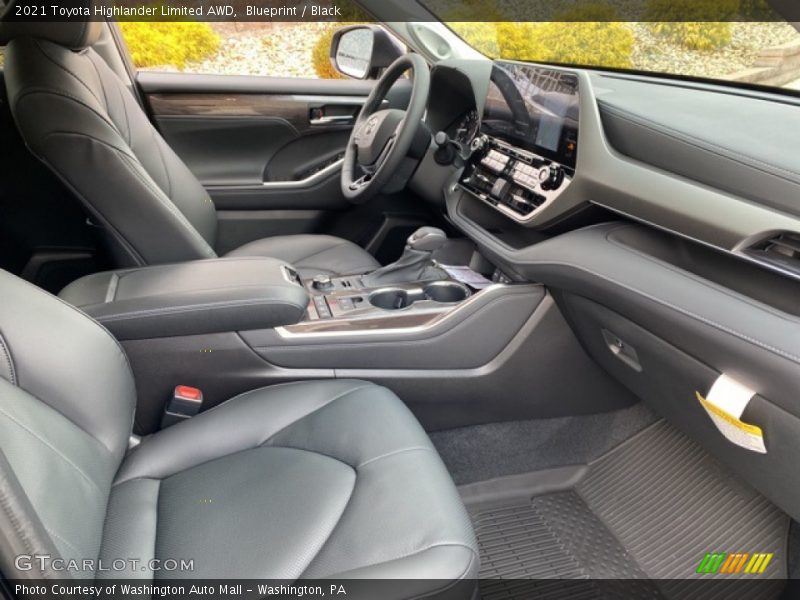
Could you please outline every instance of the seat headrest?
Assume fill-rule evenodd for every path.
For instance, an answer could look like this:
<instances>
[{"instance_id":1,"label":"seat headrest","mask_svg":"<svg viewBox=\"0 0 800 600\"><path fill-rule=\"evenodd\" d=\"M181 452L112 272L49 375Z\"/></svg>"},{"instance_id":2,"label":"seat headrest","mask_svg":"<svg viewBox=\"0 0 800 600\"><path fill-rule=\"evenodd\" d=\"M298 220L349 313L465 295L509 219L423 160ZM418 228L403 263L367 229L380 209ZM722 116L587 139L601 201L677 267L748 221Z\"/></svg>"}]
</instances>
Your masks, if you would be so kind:
<instances>
[{"instance_id":1,"label":"seat headrest","mask_svg":"<svg viewBox=\"0 0 800 600\"><path fill-rule=\"evenodd\" d=\"M61 22L49 21L31 21L22 16L16 16L15 5L20 4L29 4L23 0L9 0L0 18L0 45L5 45L16 38L27 37L49 41L74 50L79 50L92 45L98 40L102 30L102 21L93 21L87 16L84 21L81 17L72 18L68 21ZM65 4L71 8L76 7L87 8L91 13L92 7L92 0L72 0Z\"/></svg>"}]
</instances>

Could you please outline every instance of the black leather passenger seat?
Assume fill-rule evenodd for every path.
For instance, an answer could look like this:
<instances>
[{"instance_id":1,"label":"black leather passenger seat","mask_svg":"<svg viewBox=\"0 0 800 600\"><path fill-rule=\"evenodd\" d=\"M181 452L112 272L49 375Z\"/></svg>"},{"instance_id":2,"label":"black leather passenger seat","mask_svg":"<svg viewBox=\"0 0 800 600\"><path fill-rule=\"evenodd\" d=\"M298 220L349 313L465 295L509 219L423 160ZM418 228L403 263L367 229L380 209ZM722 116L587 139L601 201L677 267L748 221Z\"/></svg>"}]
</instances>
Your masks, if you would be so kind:
<instances>
[{"instance_id":1,"label":"black leather passenger seat","mask_svg":"<svg viewBox=\"0 0 800 600\"><path fill-rule=\"evenodd\" d=\"M367 382L342 380L293 383L248 392L198 416L153 435L128 452L136 398L133 377L124 352L108 332L77 309L0 270L0 478L0 565L6 577L43 577L54 573L15 570L14 557L20 554L46 553L67 559L164 559L194 559L194 570L170 572L169 577L286 579L342 577L414 579L413 594L434 594L459 580L475 578L478 568L476 545L468 516L449 475L424 431L401 401L390 391ZM150 578L161 575L149 571L105 572L104 576ZM92 571L67 574L78 578L102 575Z\"/></svg>"},{"instance_id":2,"label":"black leather passenger seat","mask_svg":"<svg viewBox=\"0 0 800 600\"><path fill-rule=\"evenodd\" d=\"M162 264L217 257L218 216L213 201L201 183L157 131L128 88L92 46L100 39L104 25L101 21L25 22L13 19L13 4L0 12L0 45L6 44L4 77L11 114L29 150L59 177L81 202L93 223L100 227L119 266ZM368 252L351 241L327 235L280 235L253 241L231 251L232 256L270 257L290 262L303 276L363 274L381 266ZM91 0L82 0L80 4L92 8Z\"/></svg>"}]
</instances>

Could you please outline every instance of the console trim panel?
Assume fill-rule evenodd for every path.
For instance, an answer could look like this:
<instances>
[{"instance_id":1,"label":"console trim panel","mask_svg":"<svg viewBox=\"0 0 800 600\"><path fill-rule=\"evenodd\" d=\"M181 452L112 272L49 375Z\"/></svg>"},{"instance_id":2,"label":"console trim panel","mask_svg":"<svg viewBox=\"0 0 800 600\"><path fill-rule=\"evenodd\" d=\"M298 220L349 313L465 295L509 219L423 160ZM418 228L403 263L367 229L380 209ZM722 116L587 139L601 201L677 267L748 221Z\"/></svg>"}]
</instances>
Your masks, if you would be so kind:
<instances>
[{"instance_id":1,"label":"console trim panel","mask_svg":"<svg viewBox=\"0 0 800 600\"><path fill-rule=\"evenodd\" d=\"M377 309L361 317L345 318L321 319L275 328L276 334L285 339L336 338L363 336L373 337L392 334L414 334L423 333L459 315L479 302L486 302L502 295L505 290L512 286L506 284L496 283L472 294L462 302L449 304L424 301L419 303L426 306L418 308L410 307L396 311ZM412 286L420 287L419 282Z\"/></svg>"}]
</instances>

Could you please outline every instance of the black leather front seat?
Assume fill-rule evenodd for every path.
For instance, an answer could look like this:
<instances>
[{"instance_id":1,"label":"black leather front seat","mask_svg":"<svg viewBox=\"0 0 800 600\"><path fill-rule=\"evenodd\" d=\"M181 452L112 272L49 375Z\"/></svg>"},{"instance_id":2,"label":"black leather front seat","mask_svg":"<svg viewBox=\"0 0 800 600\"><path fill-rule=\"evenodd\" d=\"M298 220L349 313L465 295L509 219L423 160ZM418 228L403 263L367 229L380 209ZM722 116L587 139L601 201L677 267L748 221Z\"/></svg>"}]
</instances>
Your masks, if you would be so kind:
<instances>
[{"instance_id":1,"label":"black leather front seat","mask_svg":"<svg viewBox=\"0 0 800 600\"><path fill-rule=\"evenodd\" d=\"M389 390L365 382L341 380L286 384L250 392L147 438L128 453L136 396L133 378L123 351L107 331L72 306L0 270L0 567L6 578L75 577L260 578L285 579L338 577L437 580L410 582L400 596L427 597L458 581L467 588L479 569L476 545L468 516L449 475L424 431L408 410ZM67 560L102 559L108 568L114 560L139 560L137 568L97 572L97 562L83 571L41 571L39 562L15 564L17 555L47 554ZM140 569L154 559L193 559L193 569L157 573Z\"/></svg>"},{"instance_id":2,"label":"black leather front seat","mask_svg":"<svg viewBox=\"0 0 800 600\"><path fill-rule=\"evenodd\" d=\"M179 262L215 256L217 217L214 205L205 189L155 129L127 87L91 47L101 32L102 23L73 21L68 23L29 23L3 22L0 26L0 45L5 43L5 78L11 110L19 131L31 151L59 176L82 202L93 220L103 227L119 264L125 266ZM237 256L267 256L291 262L305 277L320 274L361 274L381 266L369 253L350 241L325 235L276 236L248 244L230 253Z\"/></svg>"}]
</instances>

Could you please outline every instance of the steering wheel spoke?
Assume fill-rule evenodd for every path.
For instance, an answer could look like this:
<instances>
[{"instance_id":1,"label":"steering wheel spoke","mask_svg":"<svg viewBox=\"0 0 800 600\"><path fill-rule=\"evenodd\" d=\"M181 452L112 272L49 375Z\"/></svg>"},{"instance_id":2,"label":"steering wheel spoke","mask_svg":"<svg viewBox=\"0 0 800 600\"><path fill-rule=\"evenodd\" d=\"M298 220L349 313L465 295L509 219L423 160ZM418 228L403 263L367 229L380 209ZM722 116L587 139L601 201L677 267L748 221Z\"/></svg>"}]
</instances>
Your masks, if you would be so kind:
<instances>
[{"instance_id":1,"label":"steering wheel spoke","mask_svg":"<svg viewBox=\"0 0 800 600\"><path fill-rule=\"evenodd\" d=\"M391 153L396 139L396 135L392 135L387 141L380 153L372 164L368 165L359 165L366 173L374 175L383 167Z\"/></svg>"},{"instance_id":2,"label":"steering wheel spoke","mask_svg":"<svg viewBox=\"0 0 800 600\"><path fill-rule=\"evenodd\" d=\"M343 195L353 203L364 202L387 185L409 150L421 124L427 102L430 82L429 68L424 59L416 54L407 54L396 60L384 73L367 99L357 119L345 152L345 166L342 170L341 185ZM393 84L409 69L413 70L412 91L406 111L382 107Z\"/></svg>"},{"instance_id":3,"label":"steering wheel spoke","mask_svg":"<svg viewBox=\"0 0 800 600\"><path fill-rule=\"evenodd\" d=\"M349 189L353 191L357 191L362 188L368 185L372 179L372 174L366 173L349 184Z\"/></svg>"}]
</instances>

